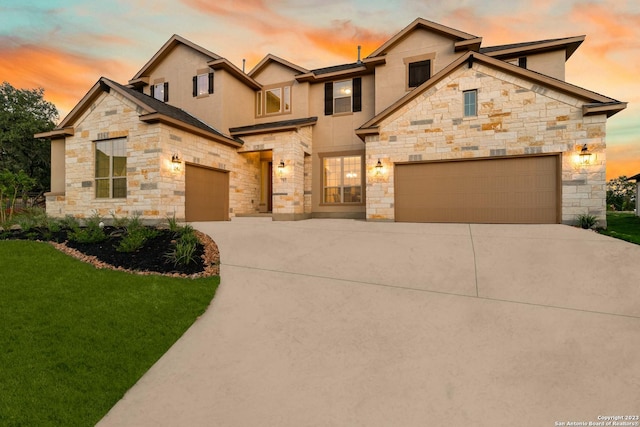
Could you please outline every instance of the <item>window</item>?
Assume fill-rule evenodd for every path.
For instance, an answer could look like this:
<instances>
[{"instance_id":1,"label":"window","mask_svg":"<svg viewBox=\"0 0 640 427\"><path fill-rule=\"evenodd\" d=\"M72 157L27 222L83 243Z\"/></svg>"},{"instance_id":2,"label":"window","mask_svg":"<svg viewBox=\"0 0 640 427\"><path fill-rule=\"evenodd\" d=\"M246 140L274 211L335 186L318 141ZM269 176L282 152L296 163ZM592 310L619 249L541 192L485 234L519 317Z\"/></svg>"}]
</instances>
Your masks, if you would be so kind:
<instances>
[{"instance_id":1,"label":"window","mask_svg":"<svg viewBox=\"0 0 640 427\"><path fill-rule=\"evenodd\" d=\"M477 90L469 90L463 92L464 96L464 116L466 117L477 116Z\"/></svg>"},{"instance_id":2,"label":"window","mask_svg":"<svg viewBox=\"0 0 640 427\"><path fill-rule=\"evenodd\" d=\"M352 111L352 80L347 81L335 82L333 86L334 113L343 113Z\"/></svg>"},{"instance_id":3,"label":"window","mask_svg":"<svg viewBox=\"0 0 640 427\"><path fill-rule=\"evenodd\" d=\"M325 83L325 115L354 112L362 111L361 78L353 78L355 79L342 81Z\"/></svg>"},{"instance_id":4,"label":"window","mask_svg":"<svg viewBox=\"0 0 640 427\"><path fill-rule=\"evenodd\" d=\"M408 64L408 87L413 88L417 87L428 80L431 76L431 60L425 60L423 61L413 62Z\"/></svg>"},{"instance_id":5,"label":"window","mask_svg":"<svg viewBox=\"0 0 640 427\"><path fill-rule=\"evenodd\" d=\"M151 86L150 88L151 96L156 99L164 102L168 102L169 93L168 82L160 83Z\"/></svg>"},{"instance_id":6,"label":"window","mask_svg":"<svg viewBox=\"0 0 640 427\"><path fill-rule=\"evenodd\" d=\"M99 141L95 143L95 173L96 189L95 194L96 198L125 198L127 189L126 178L126 165L127 161L126 152L126 139L113 139L115 140Z\"/></svg>"},{"instance_id":7,"label":"window","mask_svg":"<svg viewBox=\"0 0 640 427\"><path fill-rule=\"evenodd\" d=\"M265 110L266 114L272 114L281 112L282 99L281 94L281 88L274 89L270 89L265 91L265 98L266 106Z\"/></svg>"},{"instance_id":8,"label":"window","mask_svg":"<svg viewBox=\"0 0 640 427\"><path fill-rule=\"evenodd\" d=\"M289 84L284 86L274 87L265 89L256 93L256 115L258 116L267 115L287 113L291 113L291 91L292 87Z\"/></svg>"},{"instance_id":9,"label":"window","mask_svg":"<svg viewBox=\"0 0 640 427\"><path fill-rule=\"evenodd\" d=\"M192 95L195 97L208 94L212 94L214 92L213 87L213 72L203 72L193 77L193 91Z\"/></svg>"},{"instance_id":10,"label":"window","mask_svg":"<svg viewBox=\"0 0 640 427\"><path fill-rule=\"evenodd\" d=\"M323 159L323 168L324 172L323 181L323 203L362 203L362 156L346 156L344 157L328 157Z\"/></svg>"}]
</instances>

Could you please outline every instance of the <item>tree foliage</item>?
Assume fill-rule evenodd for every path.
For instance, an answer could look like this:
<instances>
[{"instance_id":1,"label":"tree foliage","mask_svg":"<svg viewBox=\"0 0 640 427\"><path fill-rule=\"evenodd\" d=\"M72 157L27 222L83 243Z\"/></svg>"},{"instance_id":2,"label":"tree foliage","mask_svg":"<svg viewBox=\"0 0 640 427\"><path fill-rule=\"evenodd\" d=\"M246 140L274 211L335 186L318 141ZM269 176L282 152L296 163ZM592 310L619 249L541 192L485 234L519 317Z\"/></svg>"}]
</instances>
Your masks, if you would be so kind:
<instances>
[{"instance_id":1,"label":"tree foliage","mask_svg":"<svg viewBox=\"0 0 640 427\"><path fill-rule=\"evenodd\" d=\"M632 211L636 205L636 184L628 180L627 176L621 176L607 182L607 204L608 208L617 211Z\"/></svg>"},{"instance_id":2,"label":"tree foliage","mask_svg":"<svg viewBox=\"0 0 640 427\"><path fill-rule=\"evenodd\" d=\"M36 185L36 180L28 175L23 171L16 173L6 170L0 170L0 225L6 221L11 221L15 209L16 201L18 196L22 197Z\"/></svg>"},{"instance_id":3,"label":"tree foliage","mask_svg":"<svg viewBox=\"0 0 640 427\"><path fill-rule=\"evenodd\" d=\"M53 129L58 118L58 112L54 104L43 99L44 89L17 89L7 82L0 84L0 171L7 171L17 174L21 171L36 181L34 189L44 192L50 188L50 145L49 141L34 138L34 134L49 131Z\"/></svg>"}]
</instances>

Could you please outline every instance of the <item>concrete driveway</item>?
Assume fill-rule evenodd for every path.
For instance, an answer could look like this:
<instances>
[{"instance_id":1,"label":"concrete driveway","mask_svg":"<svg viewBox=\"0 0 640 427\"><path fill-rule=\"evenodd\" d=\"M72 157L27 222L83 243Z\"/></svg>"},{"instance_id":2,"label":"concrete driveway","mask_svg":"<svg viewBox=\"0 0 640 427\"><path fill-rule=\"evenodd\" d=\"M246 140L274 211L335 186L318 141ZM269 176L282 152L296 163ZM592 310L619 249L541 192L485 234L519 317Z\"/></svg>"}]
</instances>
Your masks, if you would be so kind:
<instances>
[{"instance_id":1,"label":"concrete driveway","mask_svg":"<svg viewBox=\"0 0 640 427\"><path fill-rule=\"evenodd\" d=\"M230 222L194 224L197 228L212 235L222 253L222 283L208 311L101 421L100 426L556 426L569 422L597 422L599 416L640 415L640 247L590 232L561 225L490 225L373 223L351 220L312 220L296 222L273 222L264 218L237 218Z\"/></svg>"}]
</instances>

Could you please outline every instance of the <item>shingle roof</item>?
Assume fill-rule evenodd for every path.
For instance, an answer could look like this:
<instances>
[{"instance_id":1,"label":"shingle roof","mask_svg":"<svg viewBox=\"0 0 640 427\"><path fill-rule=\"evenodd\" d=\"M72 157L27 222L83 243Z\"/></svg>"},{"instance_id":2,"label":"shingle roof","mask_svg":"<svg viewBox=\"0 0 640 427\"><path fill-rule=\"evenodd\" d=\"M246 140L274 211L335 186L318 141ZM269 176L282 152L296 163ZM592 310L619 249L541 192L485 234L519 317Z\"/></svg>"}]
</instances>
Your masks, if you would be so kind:
<instances>
[{"instance_id":1,"label":"shingle roof","mask_svg":"<svg viewBox=\"0 0 640 427\"><path fill-rule=\"evenodd\" d=\"M521 48L534 46L540 44L554 42L564 40L563 38L558 38L556 39L551 39L535 41L518 43L509 44L492 46L488 47L483 47L479 49L479 52L485 54L497 51L517 48Z\"/></svg>"},{"instance_id":2,"label":"shingle roof","mask_svg":"<svg viewBox=\"0 0 640 427\"><path fill-rule=\"evenodd\" d=\"M226 135L214 128L201 121L185 111L181 109L156 99L150 96L131 88L122 85L102 76L101 81L105 81L121 90L146 105L155 112L165 115L205 131L215 134L224 138L230 138L230 136Z\"/></svg>"},{"instance_id":3,"label":"shingle roof","mask_svg":"<svg viewBox=\"0 0 640 427\"><path fill-rule=\"evenodd\" d=\"M363 64L357 62L355 63L345 64L333 66L322 68L311 70L312 73L316 75L327 74L329 73L342 71L350 69L358 68L363 66Z\"/></svg>"},{"instance_id":4,"label":"shingle roof","mask_svg":"<svg viewBox=\"0 0 640 427\"><path fill-rule=\"evenodd\" d=\"M232 128L229 130L232 135L240 135L254 133L259 133L263 131L276 130L274 129L286 130L301 126L312 125L316 123L318 118L316 116L307 118L279 121L259 124Z\"/></svg>"}]
</instances>

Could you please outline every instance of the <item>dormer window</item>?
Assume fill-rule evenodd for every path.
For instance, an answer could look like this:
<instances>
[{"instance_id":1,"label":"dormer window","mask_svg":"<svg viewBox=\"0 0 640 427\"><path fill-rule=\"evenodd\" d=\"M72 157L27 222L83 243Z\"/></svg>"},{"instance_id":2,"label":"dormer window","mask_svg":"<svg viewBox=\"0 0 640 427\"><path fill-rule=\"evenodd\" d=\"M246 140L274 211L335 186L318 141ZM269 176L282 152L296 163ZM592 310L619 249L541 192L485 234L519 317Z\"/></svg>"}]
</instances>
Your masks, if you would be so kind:
<instances>
[{"instance_id":1,"label":"dormer window","mask_svg":"<svg viewBox=\"0 0 640 427\"><path fill-rule=\"evenodd\" d=\"M527 68L527 57L522 57L518 58L518 66L522 68Z\"/></svg>"},{"instance_id":2,"label":"dormer window","mask_svg":"<svg viewBox=\"0 0 640 427\"><path fill-rule=\"evenodd\" d=\"M285 114L291 112L291 93L292 87L289 83L281 86L274 86L268 87L261 91L256 93L256 116L268 115Z\"/></svg>"},{"instance_id":3,"label":"dormer window","mask_svg":"<svg viewBox=\"0 0 640 427\"><path fill-rule=\"evenodd\" d=\"M164 102L168 102L169 91L168 86L168 82L163 82L155 84L150 87L150 95L156 99Z\"/></svg>"}]
</instances>

